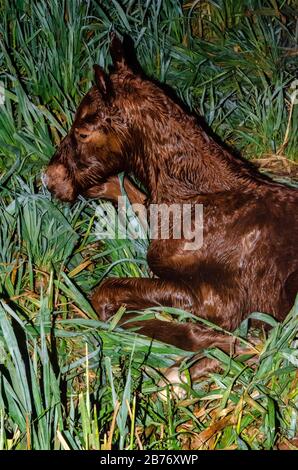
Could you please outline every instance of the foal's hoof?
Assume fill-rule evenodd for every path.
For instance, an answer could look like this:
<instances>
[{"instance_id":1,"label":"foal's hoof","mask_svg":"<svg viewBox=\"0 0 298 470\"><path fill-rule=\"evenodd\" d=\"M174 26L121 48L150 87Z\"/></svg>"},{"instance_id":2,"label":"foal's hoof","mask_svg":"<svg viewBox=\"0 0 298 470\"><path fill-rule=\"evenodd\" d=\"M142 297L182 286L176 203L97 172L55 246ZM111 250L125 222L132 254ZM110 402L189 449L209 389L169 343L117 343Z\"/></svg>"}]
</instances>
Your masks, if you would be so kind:
<instances>
[{"instance_id":1,"label":"foal's hoof","mask_svg":"<svg viewBox=\"0 0 298 470\"><path fill-rule=\"evenodd\" d=\"M161 387L165 388L158 393L160 398L165 401L169 398L167 397L174 398L181 400L186 397L186 388L188 385L188 383L185 372L180 372L179 367L178 363L167 369L164 375L164 379L161 379L158 384ZM201 379L208 377L210 373L220 370L219 364L217 360L203 357L202 358L200 354L196 363L189 368L189 372L191 379L191 383L197 382ZM168 385L169 392L168 392L165 385Z\"/></svg>"},{"instance_id":2,"label":"foal's hoof","mask_svg":"<svg viewBox=\"0 0 298 470\"><path fill-rule=\"evenodd\" d=\"M158 386L160 387L164 387L163 390L159 391L158 395L163 401L167 401L169 399L175 398L179 400L184 399L186 395L186 391L183 385L187 385L187 380L184 372L179 372L179 366L173 366L168 368L164 374L164 378L159 381Z\"/></svg>"},{"instance_id":3,"label":"foal's hoof","mask_svg":"<svg viewBox=\"0 0 298 470\"><path fill-rule=\"evenodd\" d=\"M109 318L110 316L108 312L108 305L106 297L103 290L101 286L97 286L92 292L89 298L92 306L99 318L102 322L106 322Z\"/></svg>"}]
</instances>

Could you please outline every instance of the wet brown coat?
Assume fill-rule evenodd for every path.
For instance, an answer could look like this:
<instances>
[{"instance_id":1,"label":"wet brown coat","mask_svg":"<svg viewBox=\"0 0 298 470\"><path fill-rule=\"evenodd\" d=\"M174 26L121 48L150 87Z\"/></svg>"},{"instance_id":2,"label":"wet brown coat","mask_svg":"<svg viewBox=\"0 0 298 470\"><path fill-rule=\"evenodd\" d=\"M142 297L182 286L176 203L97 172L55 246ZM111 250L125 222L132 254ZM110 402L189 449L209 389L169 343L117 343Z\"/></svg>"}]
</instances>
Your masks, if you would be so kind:
<instances>
[{"instance_id":1,"label":"wet brown coat","mask_svg":"<svg viewBox=\"0 0 298 470\"><path fill-rule=\"evenodd\" d=\"M202 203L204 207L204 241L202 249L185 252L183 240L152 240L148 254L148 263L156 277L149 279L107 279L93 292L92 302L100 317L106 321L122 304L126 304L128 310L141 309L155 305L164 305L182 308L211 321L230 331L234 329L253 311L265 312L282 321L292 306L298 289L298 191L273 182L240 158L233 155L204 131L195 118L165 93L161 87L131 70L125 62L120 44L116 40L112 50L116 70L108 76L96 66L96 84L84 98L78 110L72 127L47 169L48 187L59 199L72 202L78 194L116 201L120 191L116 175L120 172L133 173L143 184L147 191L147 197L125 179L125 188L132 202L161 203ZM136 323L142 333L192 351L216 345L228 351L232 342L230 337L217 333L198 323L179 324L152 320Z\"/></svg>"}]
</instances>

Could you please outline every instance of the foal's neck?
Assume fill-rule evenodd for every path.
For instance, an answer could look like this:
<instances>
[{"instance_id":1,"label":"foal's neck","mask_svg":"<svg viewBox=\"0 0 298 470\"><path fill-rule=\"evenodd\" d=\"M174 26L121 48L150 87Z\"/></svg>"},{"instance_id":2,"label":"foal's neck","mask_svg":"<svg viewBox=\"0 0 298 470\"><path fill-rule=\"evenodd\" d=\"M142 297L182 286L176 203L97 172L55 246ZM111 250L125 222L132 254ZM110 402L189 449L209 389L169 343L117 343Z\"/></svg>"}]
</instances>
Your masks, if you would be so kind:
<instances>
[{"instance_id":1,"label":"foal's neck","mask_svg":"<svg viewBox=\"0 0 298 470\"><path fill-rule=\"evenodd\" d=\"M231 154L207 135L199 125L196 118L188 114L169 98L160 90L155 88L152 100L144 99L139 109L134 110L135 115L131 121L131 140L128 158L128 169L136 175L148 189L150 200L156 202L189 200L201 194L215 193L235 190L244 191L253 188L267 180L247 163Z\"/></svg>"}]
</instances>

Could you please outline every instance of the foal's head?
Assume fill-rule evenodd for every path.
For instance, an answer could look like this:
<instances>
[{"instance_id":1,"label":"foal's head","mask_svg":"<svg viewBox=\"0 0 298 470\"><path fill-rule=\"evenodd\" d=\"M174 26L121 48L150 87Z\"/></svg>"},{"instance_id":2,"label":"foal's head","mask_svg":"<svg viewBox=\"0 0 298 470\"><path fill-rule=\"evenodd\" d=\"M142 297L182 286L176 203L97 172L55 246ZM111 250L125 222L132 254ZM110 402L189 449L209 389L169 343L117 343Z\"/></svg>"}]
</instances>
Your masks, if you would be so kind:
<instances>
[{"instance_id":1,"label":"foal's head","mask_svg":"<svg viewBox=\"0 0 298 470\"><path fill-rule=\"evenodd\" d=\"M78 195L92 196L92 188L105 181L111 176L128 169L134 154L144 154L144 137L146 141L146 129L142 127L142 121L147 123L145 127L154 122L156 127L160 126L160 134L163 134L163 122L165 118L164 108L166 103L165 94L156 86L136 73L128 66L125 49L118 38L114 36L110 49L113 61L114 71L109 75L97 65L94 66L95 78L95 84L85 96L78 108L71 128L51 160L46 172L46 182L49 189L56 197L64 201L74 201Z\"/></svg>"}]
</instances>

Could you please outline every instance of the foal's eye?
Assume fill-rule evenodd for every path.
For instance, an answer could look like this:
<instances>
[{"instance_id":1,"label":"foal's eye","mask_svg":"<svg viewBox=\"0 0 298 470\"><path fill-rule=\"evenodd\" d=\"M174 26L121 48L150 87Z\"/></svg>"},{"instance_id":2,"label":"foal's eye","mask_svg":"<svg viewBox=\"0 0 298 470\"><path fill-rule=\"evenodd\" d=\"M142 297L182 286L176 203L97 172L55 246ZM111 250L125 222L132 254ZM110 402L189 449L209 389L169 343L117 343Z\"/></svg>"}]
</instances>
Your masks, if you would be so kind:
<instances>
[{"instance_id":1,"label":"foal's eye","mask_svg":"<svg viewBox=\"0 0 298 470\"><path fill-rule=\"evenodd\" d=\"M82 139L84 139L88 137L88 135L86 134L79 134L79 137Z\"/></svg>"}]
</instances>

